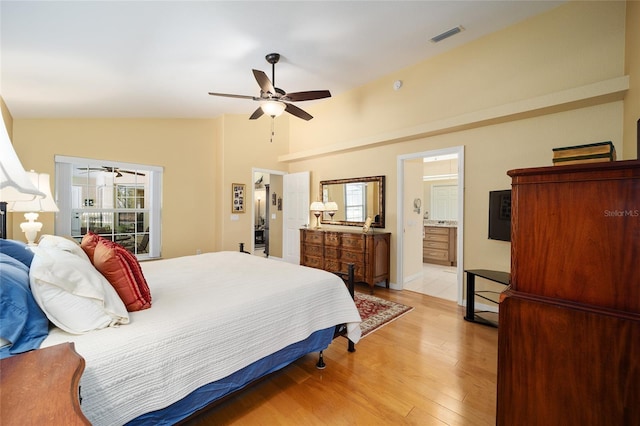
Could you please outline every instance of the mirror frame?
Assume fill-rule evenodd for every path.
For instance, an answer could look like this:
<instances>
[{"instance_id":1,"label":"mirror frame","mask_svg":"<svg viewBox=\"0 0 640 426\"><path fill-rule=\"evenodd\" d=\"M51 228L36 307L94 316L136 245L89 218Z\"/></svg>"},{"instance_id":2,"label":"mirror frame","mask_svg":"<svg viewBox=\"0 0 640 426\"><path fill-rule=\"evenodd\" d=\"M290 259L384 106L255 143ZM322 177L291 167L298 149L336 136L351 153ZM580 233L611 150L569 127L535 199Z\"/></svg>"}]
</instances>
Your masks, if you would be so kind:
<instances>
[{"instance_id":1,"label":"mirror frame","mask_svg":"<svg viewBox=\"0 0 640 426\"><path fill-rule=\"evenodd\" d=\"M379 204L378 209L380 217L378 221L372 222L370 226L376 228L385 228L385 175L381 176L376 176L353 178L320 181L319 189L320 198L322 198L324 185L328 185L352 183L373 182L378 182L378 192ZM331 225L358 226L363 227L365 222L331 220L326 217L326 213L323 213L321 217L321 223Z\"/></svg>"}]
</instances>

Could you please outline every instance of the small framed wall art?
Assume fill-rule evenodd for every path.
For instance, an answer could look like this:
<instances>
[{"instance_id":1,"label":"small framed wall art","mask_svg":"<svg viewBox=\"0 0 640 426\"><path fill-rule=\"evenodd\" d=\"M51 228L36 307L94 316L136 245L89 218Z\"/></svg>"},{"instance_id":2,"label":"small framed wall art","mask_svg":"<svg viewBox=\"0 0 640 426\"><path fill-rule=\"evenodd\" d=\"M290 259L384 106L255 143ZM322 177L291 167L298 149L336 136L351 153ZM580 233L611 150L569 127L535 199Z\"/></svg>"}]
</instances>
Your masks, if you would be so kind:
<instances>
[{"instance_id":1,"label":"small framed wall art","mask_svg":"<svg viewBox=\"0 0 640 426\"><path fill-rule=\"evenodd\" d=\"M233 183L232 186L232 213L245 213L245 184Z\"/></svg>"}]
</instances>

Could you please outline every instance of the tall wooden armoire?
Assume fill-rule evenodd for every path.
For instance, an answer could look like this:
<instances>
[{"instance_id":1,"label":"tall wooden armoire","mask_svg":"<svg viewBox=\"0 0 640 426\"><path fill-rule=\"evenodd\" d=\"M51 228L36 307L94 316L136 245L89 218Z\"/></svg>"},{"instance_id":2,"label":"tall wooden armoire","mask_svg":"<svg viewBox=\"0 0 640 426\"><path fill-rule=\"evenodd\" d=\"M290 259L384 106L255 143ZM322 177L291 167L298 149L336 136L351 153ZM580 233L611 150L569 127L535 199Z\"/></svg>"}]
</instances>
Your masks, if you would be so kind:
<instances>
[{"instance_id":1,"label":"tall wooden armoire","mask_svg":"<svg viewBox=\"0 0 640 426\"><path fill-rule=\"evenodd\" d=\"M512 178L512 209L511 286L502 296L499 313L497 425L542 425L640 425L640 161L613 162L514 170L508 173Z\"/></svg>"}]
</instances>

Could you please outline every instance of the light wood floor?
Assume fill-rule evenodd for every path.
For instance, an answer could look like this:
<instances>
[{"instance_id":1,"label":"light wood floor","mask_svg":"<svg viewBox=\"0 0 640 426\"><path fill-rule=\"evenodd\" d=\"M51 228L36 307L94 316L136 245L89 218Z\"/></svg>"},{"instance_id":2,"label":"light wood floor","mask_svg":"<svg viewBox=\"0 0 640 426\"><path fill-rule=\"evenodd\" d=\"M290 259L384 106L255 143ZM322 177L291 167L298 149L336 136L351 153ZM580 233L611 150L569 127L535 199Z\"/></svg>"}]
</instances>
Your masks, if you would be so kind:
<instances>
[{"instance_id":1,"label":"light wood floor","mask_svg":"<svg viewBox=\"0 0 640 426\"><path fill-rule=\"evenodd\" d=\"M355 353L346 352L346 338L337 338L325 352L326 370L316 370L317 354L308 355L190 421L188 425L392 425L400 424L421 425L495 425L497 353L497 329L463 321L463 309L455 303L409 291L395 291L376 287L375 295L414 307L412 312L366 337L357 344Z\"/></svg>"}]
</instances>

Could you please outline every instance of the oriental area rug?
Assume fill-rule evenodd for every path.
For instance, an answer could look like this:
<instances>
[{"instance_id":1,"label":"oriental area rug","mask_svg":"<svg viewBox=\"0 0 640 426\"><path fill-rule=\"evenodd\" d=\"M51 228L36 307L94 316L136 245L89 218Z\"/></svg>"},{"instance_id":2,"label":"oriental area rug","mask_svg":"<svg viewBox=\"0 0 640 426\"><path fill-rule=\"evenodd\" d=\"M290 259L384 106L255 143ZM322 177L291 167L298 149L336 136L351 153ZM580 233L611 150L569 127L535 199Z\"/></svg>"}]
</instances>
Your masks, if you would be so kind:
<instances>
[{"instance_id":1,"label":"oriental area rug","mask_svg":"<svg viewBox=\"0 0 640 426\"><path fill-rule=\"evenodd\" d=\"M362 319L361 328L361 337L363 338L374 331L388 324L398 318L411 311L414 308L405 305L390 301L385 300L378 297L358 292L355 292L355 303Z\"/></svg>"}]
</instances>

